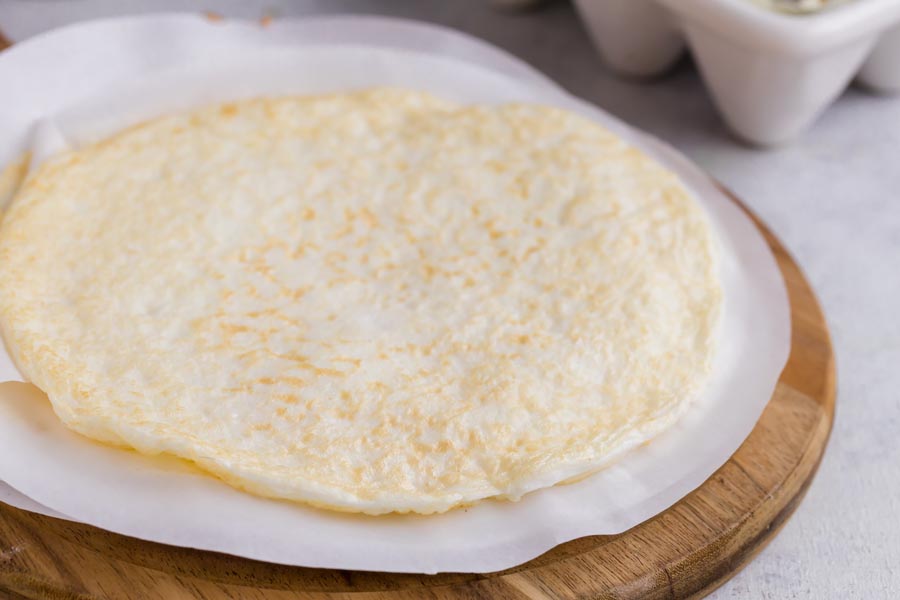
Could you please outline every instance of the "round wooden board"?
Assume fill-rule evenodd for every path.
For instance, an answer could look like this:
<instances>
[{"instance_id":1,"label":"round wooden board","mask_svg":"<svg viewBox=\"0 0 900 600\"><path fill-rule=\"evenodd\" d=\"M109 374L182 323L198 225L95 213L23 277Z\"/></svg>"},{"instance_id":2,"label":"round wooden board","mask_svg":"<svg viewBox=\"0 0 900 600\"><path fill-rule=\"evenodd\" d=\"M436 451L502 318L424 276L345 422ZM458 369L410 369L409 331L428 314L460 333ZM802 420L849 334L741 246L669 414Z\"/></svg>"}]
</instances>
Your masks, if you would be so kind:
<instances>
[{"instance_id":1,"label":"round wooden board","mask_svg":"<svg viewBox=\"0 0 900 600\"><path fill-rule=\"evenodd\" d=\"M243 598L264 600L364 598L374 600L428 599L443 600L483 599L696 598L708 594L740 569L771 539L800 502L823 455L833 420L835 385L833 354L824 317L804 276L776 238L757 221L776 257L789 291L793 329L791 354L774 393L755 429L732 458L699 488L661 514L620 535L588 537L566 543L517 568L489 574L406 575L288 567L137 540L88 526L46 517L0 504L0 596L48 599L167 598Z\"/></svg>"},{"instance_id":2,"label":"round wooden board","mask_svg":"<svg viewBox=\"0 0 900 600\"><path fill-rule=\"evenodd\" d=\"M785 280L791 303L792 349L771 400L751 434L734 455L699 488L662 513L620 535L587 537L563 544L519 567L490 574L409 575L289 567L138 540L89 526L42 516L0 503L0 599L85 600L123 598L290 600L309 599L409 600L548 599L676 599L704 597L736 573L763 548L795 510L813 478L826 447L834 416L835 390L834 358L827 326L817 300L799 268L774 235L732 196L756 223L772 249ZM0 50L10 45L0 31Z\"/></svg>"}]
</instances>

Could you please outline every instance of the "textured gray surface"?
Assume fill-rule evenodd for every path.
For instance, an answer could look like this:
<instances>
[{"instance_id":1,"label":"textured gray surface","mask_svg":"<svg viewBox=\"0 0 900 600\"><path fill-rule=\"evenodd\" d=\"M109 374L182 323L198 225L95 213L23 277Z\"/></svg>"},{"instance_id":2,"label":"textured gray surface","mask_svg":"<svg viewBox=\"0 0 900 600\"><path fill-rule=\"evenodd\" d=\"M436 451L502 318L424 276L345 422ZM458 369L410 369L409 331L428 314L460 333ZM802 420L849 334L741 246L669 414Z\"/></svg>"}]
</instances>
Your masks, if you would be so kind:
<instances>
[{"instance_id":1,"label":"textured gray surface","mask_svg":"<svg viewBox=\"0 0 900 600\"><path fill-rule=\"evenodd\" d=\"M715 594L714 598L889 598L900 592L900 404L900 320L897 315L900 295L900 98L877 97L850 89L796 145L773 151L748 150L732 141L716 115L692 66L685 61L669 76L649 84L617 80L601 65L569 4L559 1L532 13L508 14L491 10L485 0L283 0L279 1L217 0L103 0L47 2L0 0L0 26L15 40L76 18L152 10L209 9L228 15L248 17L348 12L388 14L432 21L458 28L498 45L525 59L573 92L675 145L742 197L765 220L799 260L819 295L831 326L838 358L838 414L831 445L806 499L778 537L749 566Z\"/></svg>"}]
</instances>

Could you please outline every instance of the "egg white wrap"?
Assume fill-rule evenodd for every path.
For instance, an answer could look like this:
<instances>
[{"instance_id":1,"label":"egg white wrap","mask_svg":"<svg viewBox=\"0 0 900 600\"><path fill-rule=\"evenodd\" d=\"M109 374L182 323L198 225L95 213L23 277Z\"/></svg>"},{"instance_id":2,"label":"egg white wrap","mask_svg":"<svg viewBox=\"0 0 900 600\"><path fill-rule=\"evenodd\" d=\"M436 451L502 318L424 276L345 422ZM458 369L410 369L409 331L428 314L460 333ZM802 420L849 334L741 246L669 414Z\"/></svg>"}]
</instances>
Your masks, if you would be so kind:
<instances>
[{"instance_id":1,"label":"egg white wrap","mask_svg":"<svg viewBox=\"0 0 900 600\"><path fill-rule=\"evenodd\" d=\"M620 533L671 506L713 474L745 440L771 396L790 349L789 305L781 274L766 243L753 223L705 174L673 150L562 91L523 64L488 45L436 27L378 18L323 18L276 22L266 27L247 22L212 22L193 14L112 19L75 25L44 34L0 54L0 80L17 82L5 92L0 119L0 169L31 150L33 163L67 147L77 147L149 118L213 102L265 95L318 93L386 85L422 89L461 103L528 102L560 106L594 119L677 172L708 213L719 237L724 306L712 376L703 394L671 429L582 482L537 491L514 503L492 501L434 516L394 515L375 517L337 513L252 496L172 459L148 457L98 444L66 429L52 411L45 395L23 381L5 350L0 356L0 409L0 501L152 541L228 553L255 559L301 566L399 572L490 572L523 563L562 542L583 536Z\"/></svg>"}]
</instances>

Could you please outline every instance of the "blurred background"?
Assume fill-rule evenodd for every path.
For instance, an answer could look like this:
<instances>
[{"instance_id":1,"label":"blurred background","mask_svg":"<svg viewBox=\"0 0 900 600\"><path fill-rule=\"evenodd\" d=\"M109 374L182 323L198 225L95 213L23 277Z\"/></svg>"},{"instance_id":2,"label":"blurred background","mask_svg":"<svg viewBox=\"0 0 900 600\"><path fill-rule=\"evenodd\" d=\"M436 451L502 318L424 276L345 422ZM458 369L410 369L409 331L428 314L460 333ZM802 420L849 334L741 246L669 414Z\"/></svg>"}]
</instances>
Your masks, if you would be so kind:
<instances>
[{"instance_id":1,"label":"blurred background","mask_svg":"<svg viewBox=\"0 0 900 600\"><path fill-rule=\"evenodd\" d=\"M587 0L578 8L568 1L482 0L0 0L0 32L13 43L74 21L105 16L168 11L210 11L228 18L273 19L319 14L350 13L379 14L428 21L458 29L497 45L526 61L566 89L678 148L740 197L779 236L804 269L825 308L837 352L839 386L836 424L825 460L805 500L779 536L757 558L712 597L717 598L886 598L900 586L900 478L896 475L900 457L900 405L895 398L900 379L900 323L895 313L900 292L900 98L850 85L833 91L836 100L803 131L774 147L762 148L739 141L724 120L690 54L680 54L650 79L617 75L597 52L594 42L603 42L603 31L589 32L584 21L586 3L605 3L626 11L629 3L647 5L648 0ZM742 90L765 61L777 61L779 40L764 37L761 50L738 44L746 62L732 68L721 94ZM778 87L754 89L770 112L797 102L810 102L811 89L824 77L794 70L801 95L799 100L781 96ZM751 4L756 0L719 0L737 5L749 20L762 20L767 7ZM639 35L666 36L669 30L648 33L622 26L619 34L631 39ZM835 7L829 26L841 36L839 7ZM818 8L819 3L783 1L788 8ZM16 82L0 81L0 114L3 92ZM805 19L809 16L781 16L785 19ZM853 0L861 5L880 0ZM850 68L836 63L827 69ZM853 40L841 38L847 49Z\"/></svg>"}]
</instances>

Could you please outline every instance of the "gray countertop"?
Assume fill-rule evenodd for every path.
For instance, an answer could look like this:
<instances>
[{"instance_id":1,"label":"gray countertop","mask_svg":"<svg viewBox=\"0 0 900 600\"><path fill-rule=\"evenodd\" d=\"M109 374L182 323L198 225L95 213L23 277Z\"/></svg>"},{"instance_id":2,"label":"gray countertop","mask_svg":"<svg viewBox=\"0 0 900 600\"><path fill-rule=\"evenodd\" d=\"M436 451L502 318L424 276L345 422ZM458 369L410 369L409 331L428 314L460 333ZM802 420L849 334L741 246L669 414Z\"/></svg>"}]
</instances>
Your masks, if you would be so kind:
<instances>
[{"instance_id":1,"label":"gray countertop","mask_svg":"<svg viewBox=\"0 0 900 600\"><path fill-rule=\"evenodd\" d=\"M686 60L662 80L645 83L616 79L599 61L570 4L560 0L533 12L511 14L492 10L485 0L324 0L315 1L163 0L152 3L154 9L211 9L232 16L259 17L264 10L279 15L350 12L388 14L437 22L475 34L521 57L576 94L673 144L743 198L785 243L807 273L825 309L837 353L838 375L837 418L829 449L807 497L780 534L750 565L712 596L716 598L887 598L900 589L900 426L900 321L896 315L900 298L900 98L873 96L851 88L798 143L782 149L763 151L746 148L732 140L716 114L693 66ZM41 29L78 18L145 11L149 2L138 0L101 0L58 2L0 1L0 25L13 40L35 33L35 14Z\"/></svg>"}]
</instances>

